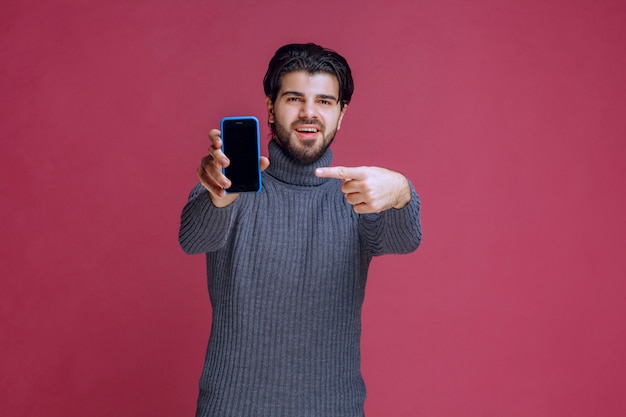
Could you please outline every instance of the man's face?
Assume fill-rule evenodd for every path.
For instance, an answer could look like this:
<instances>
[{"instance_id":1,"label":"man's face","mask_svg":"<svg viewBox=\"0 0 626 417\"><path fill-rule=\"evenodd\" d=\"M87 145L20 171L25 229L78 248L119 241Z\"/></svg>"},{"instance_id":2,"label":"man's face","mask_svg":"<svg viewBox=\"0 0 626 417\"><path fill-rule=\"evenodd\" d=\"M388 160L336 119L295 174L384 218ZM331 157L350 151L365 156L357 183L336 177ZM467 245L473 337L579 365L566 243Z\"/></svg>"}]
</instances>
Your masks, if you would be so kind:
<instances>
[{"instance_id":1,"label":"man's face","mask_svg":"<svg viewBox=\"0 0 626 417\"><path fill-rule=\"evenodd\" d=\"M297 161L303 164L312 163L321 157L333 140L336 132L340 127L347 105L341 109L339 99L339 84L337 78L333 75L323 72L311 74L304 71L296 71L285 74L282 78L281 88L273 104L270 99L266 98L269 122L274 123L277 142Z\"/></svg>"}]
</instances>

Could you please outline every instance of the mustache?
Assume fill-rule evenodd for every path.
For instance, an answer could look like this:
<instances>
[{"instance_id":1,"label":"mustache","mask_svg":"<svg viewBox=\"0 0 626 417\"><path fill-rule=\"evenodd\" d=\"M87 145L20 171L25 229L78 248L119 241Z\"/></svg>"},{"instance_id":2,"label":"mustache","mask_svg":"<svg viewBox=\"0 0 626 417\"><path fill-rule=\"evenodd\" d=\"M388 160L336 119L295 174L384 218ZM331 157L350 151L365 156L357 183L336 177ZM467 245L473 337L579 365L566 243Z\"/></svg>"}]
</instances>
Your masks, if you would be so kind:
<instances>
[{"instance_id":1,"label":"mustache","mask_svg":"<svg viewBox=\"0 0 626 417\"><path fill-rule=\"evenodd\" d=\"M324 126L319 120L313 119L302 119L292 124L292 128L297 128L298 126L305 125L314 125L321 129L319 130L324 130Z\"/></svg>"}]
</instances>

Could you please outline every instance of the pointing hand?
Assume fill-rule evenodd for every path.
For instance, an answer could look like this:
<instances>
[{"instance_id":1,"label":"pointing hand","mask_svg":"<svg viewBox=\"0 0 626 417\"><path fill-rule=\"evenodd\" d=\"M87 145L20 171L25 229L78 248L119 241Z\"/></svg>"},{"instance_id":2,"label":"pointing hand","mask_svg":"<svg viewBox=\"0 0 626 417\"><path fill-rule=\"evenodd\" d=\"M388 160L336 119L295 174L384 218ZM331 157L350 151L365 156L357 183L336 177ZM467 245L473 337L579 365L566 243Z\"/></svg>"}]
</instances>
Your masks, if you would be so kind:
<instances>
[{"instance_id":1,"label":"pointing hand","mask_svg":"<svg viewBox=\"0 0 626 417\"><path fill-rule=\"evenodd\" d=\"M411 193L408 181L402 174L384 168L374 167L351 167L336 166L316 169L315 175L324 178L336 178L342 180L341 190L344 194L347 202L353 206L354 211L360 214L380 212L392 208L398 209L407 205L411 198Z\"/></svg>"}]
</instances>

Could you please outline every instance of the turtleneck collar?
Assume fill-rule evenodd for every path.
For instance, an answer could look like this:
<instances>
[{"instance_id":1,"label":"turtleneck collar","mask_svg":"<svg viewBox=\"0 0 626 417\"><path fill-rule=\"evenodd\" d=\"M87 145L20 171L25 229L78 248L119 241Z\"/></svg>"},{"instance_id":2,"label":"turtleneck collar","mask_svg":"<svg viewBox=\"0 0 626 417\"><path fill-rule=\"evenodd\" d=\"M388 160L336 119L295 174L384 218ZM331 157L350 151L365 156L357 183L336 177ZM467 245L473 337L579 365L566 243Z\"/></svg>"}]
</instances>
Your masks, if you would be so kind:
<instances>
[{"instance_id":1,"label":"turtleneck collar","mask_svg":"<svg viewBox=\"0 0 626 417\"><path fill-rule=\"evenodd\" d=\"M329 166L332 160L332 152L330 148L316 161L310 164L301 164L293 160L282 148L275 140L271 140L268 145L270 164L265 172L275 178L283 182L294 185L311 186L321 185L329 179L327 178L320 178L313 175L316 168Z\"/></svg>"}]
</instances>

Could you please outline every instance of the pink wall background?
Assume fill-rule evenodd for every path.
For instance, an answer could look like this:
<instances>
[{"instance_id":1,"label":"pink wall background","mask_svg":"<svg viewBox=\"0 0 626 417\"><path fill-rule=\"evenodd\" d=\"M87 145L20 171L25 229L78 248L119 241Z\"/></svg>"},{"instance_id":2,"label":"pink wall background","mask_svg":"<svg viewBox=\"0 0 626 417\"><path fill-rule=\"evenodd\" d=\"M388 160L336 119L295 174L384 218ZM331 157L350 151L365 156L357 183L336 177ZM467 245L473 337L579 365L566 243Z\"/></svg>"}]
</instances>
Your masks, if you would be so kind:
<instances>
[{"instance_id":1,"label":"pink wall background","mask_svg":"<svg viewBox=\"0 0 626 417\"><path fill-rule=\"evenodd\" d=\"M335 145L336 164L386 166L411 177L423 200L424 242L416 254L378 258L372 267L364 315L363 368L368 386L367 417L626 416L626 111L626 5L618 0L426 1L401 0L380 2L321 0L303 5L289 1L40 1L4 0L0 6L0 402L3 416L193 416L199 376L211 318L202 257L185 256L176 244L180 211L195 180L194 170L207 146L206 134L223 115L254 114L265 120L261 80L272 52L286 42L314 41L342 52L352 64L357 90Z\"/></svg>"}]
</instances>

